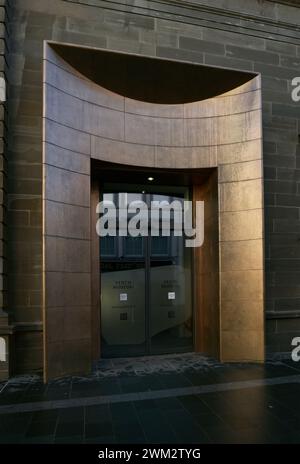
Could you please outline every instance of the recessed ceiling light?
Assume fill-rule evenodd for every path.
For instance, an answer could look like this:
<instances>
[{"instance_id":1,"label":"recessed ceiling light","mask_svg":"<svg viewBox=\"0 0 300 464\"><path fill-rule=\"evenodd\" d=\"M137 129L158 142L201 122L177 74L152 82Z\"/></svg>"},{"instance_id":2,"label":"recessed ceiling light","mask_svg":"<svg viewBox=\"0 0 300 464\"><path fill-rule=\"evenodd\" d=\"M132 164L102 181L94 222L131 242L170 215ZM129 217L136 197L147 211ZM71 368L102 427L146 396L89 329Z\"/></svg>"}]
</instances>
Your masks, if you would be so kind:
<instances>
[{"instance_id":1,"label":"recessed ceiling light","mask_svg":"<svg viewBox=\"0 0 300 464\"><path fill-rule=\"evenodd\" d=\"M153 181L155 179L152 177L148 177L148 181Z\"/></svg>"}]
</instances>

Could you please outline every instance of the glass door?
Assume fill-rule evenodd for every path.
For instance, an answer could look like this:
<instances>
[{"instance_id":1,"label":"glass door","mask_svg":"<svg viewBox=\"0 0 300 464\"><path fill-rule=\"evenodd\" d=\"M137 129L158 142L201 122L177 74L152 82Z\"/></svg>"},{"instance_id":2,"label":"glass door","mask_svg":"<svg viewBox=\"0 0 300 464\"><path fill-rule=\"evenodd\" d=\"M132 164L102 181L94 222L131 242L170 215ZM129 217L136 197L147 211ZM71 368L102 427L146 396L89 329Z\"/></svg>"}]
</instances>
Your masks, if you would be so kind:
<instances>
[{"instance_id":1,"label":"glass door","mask_svg":"<svg viewBox=\"0 0 300 464\"><path fill-rule=\"evenodd\" d=\"M182 229L183 216L178 218L172 213L170 226L160 218L158 236L150 236L150 248L149 265L150 269L149 282L150 291L149 300L150 309L149 313L150 321L151 354L179 352L193 350L193 337L191 267L191 248L185 248L185 236L176 236L176 229ZM176 202L183 207L184 196L172 196L152 194L151 201L165 202L169 204Z\"/></svg>"},{"instance_id":2,"label":"glass door","mask_svg":"<svg viewBox=\"0 0 300 464\"><path fill-rule=\"evenodd\" d=\"M148 207L149 226L147 235L131 236L123 236L121 227L117 228L116 236L108 236L100 238L101 298L101 352L103 357L119 357L149 354L158 354L188 351L193 350L193 324L191 272L191 249L185 246L185 237L176 235L175 230L180 224L175 224L179 219L171 212L170 231L166 230L161 211L156 231L151 228L151 202L165 202L170 205L174 200L182 204L186 194L186 190L171 195L164 192L160 193L127 193L127 201L143 201ZM103 193L103 199L109 199L118 204L118 194L113 192ZM121 206L118 205L118 214Z\"/></svg>"},{"instance_id":3,"label":"glass door","mask_svg":"<svg viewBox=\"0 0 300 464\"><path fill-rule=\"evenodd\" d=\"M146 326L145 303L146 294L145 290L146 284L146 245L144 237L123 236L122 229L118 224L116 236L107 236L100 239L101 298L101 352L103 357L126 356L142 355L146 353ZM117 208L117 214L122 213L118 195L114 193L103 193L103 200L113 201ZM137 193L128 193L127 197L128 201L142 200L145 195Z\"/></svg>"}]
</instances>

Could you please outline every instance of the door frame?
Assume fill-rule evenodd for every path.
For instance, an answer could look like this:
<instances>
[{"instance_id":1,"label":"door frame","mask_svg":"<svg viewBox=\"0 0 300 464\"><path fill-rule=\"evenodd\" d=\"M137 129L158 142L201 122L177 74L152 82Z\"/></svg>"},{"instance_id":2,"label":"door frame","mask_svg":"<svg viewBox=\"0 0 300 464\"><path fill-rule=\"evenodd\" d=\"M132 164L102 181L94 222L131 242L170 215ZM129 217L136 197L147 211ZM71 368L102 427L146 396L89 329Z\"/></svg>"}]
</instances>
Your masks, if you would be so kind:
<instances>
[{"instance_id":1,"label":"door frame","mask_svg":"<svg viewBox=\"0 0 300 464\"><path fill-rule=\"evenodd\" d=\"M219 223L218 200L218 170L214 168L186 169L146 168L138 166L130 166L96 160L91 160L91 223L92 301L93 305L92 310L93 314L92 321L92 360L96 362L101 358L100 336L101 332L100 303L100 272L99 259L100 255L99 240L95 230L95 225L98 218L96 214L96 207L99 201L99 187L109 179L125 181L129 185L136 184L136 180L153 174L163 180L162 185L174 185L178 187L189 187L192 200L204 200L215 215L213 248L214 252L213 263L214 270L213 283L213 292L207 293L207 285L201 264L204 260L205 252L202 247L193 249L192 256L192 289L193 311L193 337L194 351L209 355L220 359L220 302L219 269ZM212 306L214 310L215 316L213 321L207 320L207 315L210 309L206 303L207 297L210 301L213 297ZM208 342L209 338L216 341L213 347Z\"/></svg>"}]
</instances>

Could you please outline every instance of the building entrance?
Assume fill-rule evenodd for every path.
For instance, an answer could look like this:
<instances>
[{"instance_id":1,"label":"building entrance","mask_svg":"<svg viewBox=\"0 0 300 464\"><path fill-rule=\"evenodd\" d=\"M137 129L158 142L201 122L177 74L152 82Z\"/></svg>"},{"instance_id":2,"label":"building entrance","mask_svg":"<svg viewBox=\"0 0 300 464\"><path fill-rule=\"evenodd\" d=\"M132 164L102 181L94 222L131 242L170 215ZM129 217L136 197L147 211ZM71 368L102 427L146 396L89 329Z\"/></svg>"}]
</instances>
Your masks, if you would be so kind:
<instances>
[{"instance_id":1,"label":"building entrance","mask_svg":"<svg viewBox=\"0 0 300 464\"><path fill-rule=\"evenodd\" d=\"M179 217L170 208L170 232L167 231L166 220L162 214L163 208L175 201L177 205L182 204L189 195L188 189L177 187L162 187L144 190L138 186L123 186L103 185L101 199L116 204L116 236L108 235L100 238L101 313L101 357L120 357L190 351L193 350L192 272L192 249L185 246L185 237L177 234ZM128 203L135 202L147 205L143 215L149 217L147 234L141 232L135 236L130 235L126 229L134 215L131 213L124 215L124 197ZM151 227L150 208L154 201L162 204L156 229ZM124 228L124 216L128 219Z\"/></svg>"}]
</instances>

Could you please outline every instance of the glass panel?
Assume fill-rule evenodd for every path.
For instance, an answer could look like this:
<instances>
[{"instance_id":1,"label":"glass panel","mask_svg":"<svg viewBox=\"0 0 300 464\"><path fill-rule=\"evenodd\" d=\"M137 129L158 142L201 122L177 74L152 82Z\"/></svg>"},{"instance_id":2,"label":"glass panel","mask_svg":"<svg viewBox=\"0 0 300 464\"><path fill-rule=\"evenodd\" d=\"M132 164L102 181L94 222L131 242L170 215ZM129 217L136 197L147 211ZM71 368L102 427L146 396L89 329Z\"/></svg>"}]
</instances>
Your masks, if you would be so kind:
<instances>
[{"instance_id":1,"label":"glass panel","mask_svg":"<svg viewBox=\"0 0 300 464\"><path fill-rule=\"evenodd\" d=\"M117 258L117 242L116 237L106 236L101 239L101 256L104 257L113 257Z\"/></svg>"},{"instance_id":2,"label":"glass panel","mask_svg":"<svg viewBox=\"0 0 300 464\"><path fill-rule=\"evenodd\" d=\"M129 237L124 237L123 242L123 249L124 257L142 257L143 255L143 248L144 250L143 242L143 238L141 237L133 237L127 236Z\"/></svg>"},{"instance_id":3,"label":"glass panel","mask_svg":"<svg viewBox=\"0 0 300 464\"><path fill-rule=\"evenodd\" d=\"M185 247L185 237L175 236L172 229L170 237L152 237L151 241L150 268L150 325L151 347L152 353L162 353L193 350L193 328L191 290L191 249ZM177 200L181 201L183 199L172 197L164 197L169 201Z\"/></svg>"},{"instance_id":4,"label":"glass panel","mask_svg":"<svg viewBox=\"0 0 300 464\"><path fill-rule=\"evenodd\" d=\"M100 238L101 262L101 330L102 356L106 357L151 354L186 351L193 349L193 337L191 275L191 249L185 247L185 237L174 236L174 229L182 226L182 217L170 210L171 223L167 215L160 214L158 224L159 236L132 237L126 236L108 237ZM142 193L127 193L127 201L144 200L150 207L151 201L166 201L170 204L175 201L180 205L183 201L183 195L174 196ZM115 193L106 193L103 198L115 201L117 212L125 213L124 205L118 204L119 196ZM162 236L162 229L167 227L170 222L171 236Z\"/></svg>"},{"instance_id":5,"label":"glass panel","mask_svg":"<svg viewBox=\"0 0 300 464\"><path fill-rule=\"evenodd\" d=\"M108 261L102 262L101 267L101 310L102 354L104 357L115 356L123 356L144 354L145 350L145 273L144 262Z\"/></svg>"},{"instance_id":6,"label":"glass panel","mask_svg":"<svg viewBox=\"0 0 300 464\"><path fill-rule=\"evenodd\" d=\"M120 237L117 232L117 237L104 237L100 239L100 247L101 255L100 259L101 273L101 351L103 357L126 356L144 354L146 349L145 316L145 257L142 237ZM118 194L103 194L104 199L114 199L116 205L118 201ZM130 194L127 201L140 199L140 195Z\"/></svg>"},{"instance_id":7,"label":"glass panel","mask_svg":"<svg viewBox=\"0 0 300 464\"><path fill-rule=\"evenodd\" d=\"M169 256L169 252L170 238L168 237L164 237L158 236L160 237L152 237L151 242L151 255L157 257L163 256L167 257Z\"/></svg>"}]
</instances>

